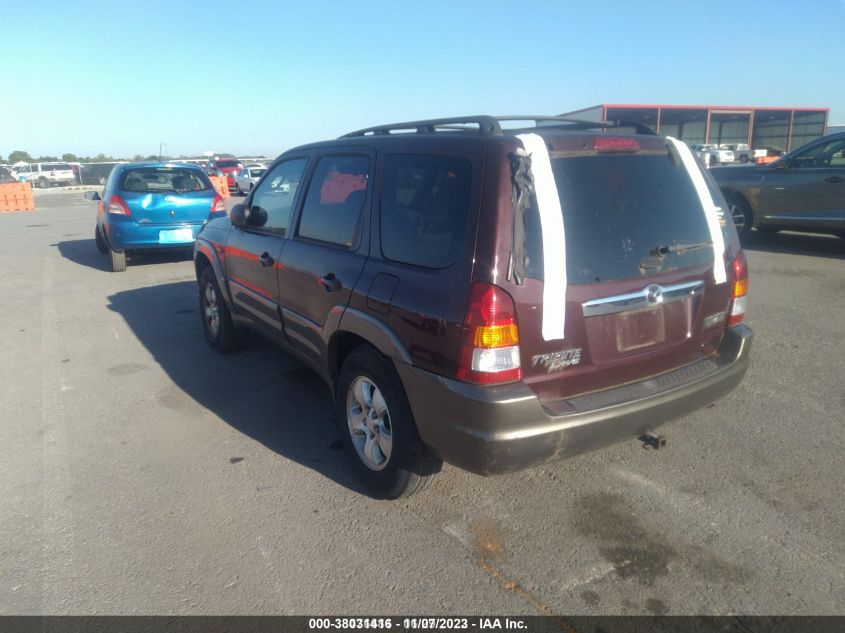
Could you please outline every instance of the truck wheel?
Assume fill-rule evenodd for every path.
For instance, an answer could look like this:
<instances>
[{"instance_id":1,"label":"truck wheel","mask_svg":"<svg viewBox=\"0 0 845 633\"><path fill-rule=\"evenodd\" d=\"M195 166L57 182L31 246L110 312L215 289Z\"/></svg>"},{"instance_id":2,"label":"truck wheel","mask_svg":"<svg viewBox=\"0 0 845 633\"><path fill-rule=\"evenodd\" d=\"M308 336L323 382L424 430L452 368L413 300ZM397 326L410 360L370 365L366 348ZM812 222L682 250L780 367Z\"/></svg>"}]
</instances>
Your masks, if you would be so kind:
<instances>
[{"instance_id":1,"label":"truck wheel","mask_svg":"<svg viewBox=\"0 0 845 633\"><path fill-rule=\"evenodd\" d=\"M347 450L357 475L369 493L378 498L391 499L410 496L428 486L443 464L423 444L418 434L411 410L399 378L389 360L368 345L353 349L344 362L339 377L336 394L338 417Z\"/></svg>"},{"instance_id":2,"label":"truck wheel","mask_svg":"<svg viewBox=\"0 0 845 633\"><path fill-rule=\"evenodd\" d=\"M742 238L746 237L750 232L753 222L752 212L748 204L744 199L737 196L733 196L728 199L729 208L731 216L739 236Z\"/></svg>"},{"instance_id":3,"label":"truck wheel","mask_svg":"<svg viewBox=\"0 0 845 633\"><path fill-rule=\"evenodd\" d=\"M209 344L214 350L220 353L232 352L242 346L245 333L236 329L230 313L216 279L214 272L210 266L206 266L202 271L199 278L199 306L202 319L204 333Z\"/></svg>"},{"instance_id":4,"label":"truck wheel","mask_svg":"<svg viewBox=\"0 0 845 633\"><path fill-rule=\"evenodd\" d=\"M110 248L109 249L112 271L115 272L122 272L126 270L127 265L127 261L126 252L118 252Z\"/></svg>"},{"instance_id":5,"label":"truck wheel","mask_svg":"<svg viewBox=\"0 0 845 633\"><path fill-rule=\"evenodd\" d=\"M105 254L109 251L108 247L103 237L99 226L95 226L95 240L96 246L99 252Z\"/></svg>"}]
</instances>

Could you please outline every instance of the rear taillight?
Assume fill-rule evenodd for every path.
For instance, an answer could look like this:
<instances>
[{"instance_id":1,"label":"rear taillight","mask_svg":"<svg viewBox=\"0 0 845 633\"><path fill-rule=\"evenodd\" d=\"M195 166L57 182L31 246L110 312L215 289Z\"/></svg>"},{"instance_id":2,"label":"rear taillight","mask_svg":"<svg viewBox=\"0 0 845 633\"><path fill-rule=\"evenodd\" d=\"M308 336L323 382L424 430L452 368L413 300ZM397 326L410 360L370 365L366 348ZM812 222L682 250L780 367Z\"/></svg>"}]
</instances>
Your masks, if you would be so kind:
<instances>
[{"instance_id":1,"label":"rear taillight","mask_svg":"<svg viewBox=\"0 0 845 633\"><path fill-rule=\"evenodd\" d=\"M485 385L521 380L519 336L513 299L503 290L495 285L473 282L470 289L469 302L462 333L456 377L460 380Z\"/></svg>"},{"instance_id":2,"label":"rear taillight","mask_svg":"<svg viewBox=\"0 0 845 633\"><path fill-rule=\"evenodd\" d=\"M211 207L211 213L226 213L225 200L218 194L216 194L212 202Z\"/></svg>"},{"instance_id":3,"label":"rear taillight","mask_svg":"<svg viewBox=\"0 0 845 633\"><path fill-rule=\"evenodd\" d=\"M614 137L594 138L592 146L594 150L601 152L638 152L640 149L640 144L634 139Z\"/></svg>"},{"instance_id":4,"label":"rear taillight","mask_svg":"<svg viewBox=\"0 0 845 633\"><path fill-rule=\"evenodd\" d=\"M118 195L112 195L108 204L108 210L109 214L130 216L131 214L128 207L123 199Z\"/></svg>"},{"instance_id":5,"label":"rear taillight","mask_svg":"<svg viewBox=\"0 0 845 633\"><path fill-rule=\"evenodd\" d=\"M731 306L727 321L727 325L732 326L741 323L745 315L748 286L748 270L746 258L743 251L740 250L733 262L732 266L734 275L733 280Z\"/></svg>"}]
</instances>

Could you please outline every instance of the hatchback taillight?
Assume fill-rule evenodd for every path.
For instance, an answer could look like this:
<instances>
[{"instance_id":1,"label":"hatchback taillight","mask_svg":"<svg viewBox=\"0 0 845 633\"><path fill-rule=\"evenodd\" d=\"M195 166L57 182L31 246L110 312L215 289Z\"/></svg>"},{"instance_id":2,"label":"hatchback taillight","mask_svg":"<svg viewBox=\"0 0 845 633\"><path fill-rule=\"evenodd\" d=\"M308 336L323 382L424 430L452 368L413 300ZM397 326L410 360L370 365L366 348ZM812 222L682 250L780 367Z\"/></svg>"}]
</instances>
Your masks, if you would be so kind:
<instances>
[{"instance_id":1,"label":"hatchback taillight","mask_svg":"<svg viewBox=\"0 0 845 633\"><path fill-rule=\"evenodd\" d=\"M125 202L120 196L115 194L109 199L108 210L109 214L130 216L131 214L128 207Z\"/></svg>"},{"instance_id":2,"label":"hatchback taillight","mask_svg":"<svg viewBox=\"0 0 845 633\"><path fill-rule=\"evenodd\" d=\"M748 270L746 258L743 251L740 250L734 260L732 266L734 275L731 299L732 297L731 306L727 321L727 325L732 326L741 323L745 315L747 298L748 284Z\"/></svg>"},{"instance_id":3,"label":"hatchback taillight","mask_svg":"<svg viewBox=\"0 0 845 633\"><path fill-rule=\"evenodd\" d=\"M456 377L461 380L478 384L490 384L516 381L521 379L519 336L513 299L502 289L494 285L477 282L473 282L471 286L468 307L462 331L461 340Z\"/></svg>"}]
</instances>

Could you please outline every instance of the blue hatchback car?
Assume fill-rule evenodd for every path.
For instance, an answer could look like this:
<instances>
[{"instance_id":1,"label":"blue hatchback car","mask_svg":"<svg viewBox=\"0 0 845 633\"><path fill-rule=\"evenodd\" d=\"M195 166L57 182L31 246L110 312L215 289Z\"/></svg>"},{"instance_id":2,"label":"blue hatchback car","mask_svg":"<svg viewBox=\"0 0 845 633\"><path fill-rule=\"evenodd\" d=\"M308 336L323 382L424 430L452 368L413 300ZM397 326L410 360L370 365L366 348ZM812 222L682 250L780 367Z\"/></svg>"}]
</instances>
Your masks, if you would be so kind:
<instances>
[{"instance_id":1,"label":"blue hatchback car","mask_svg":"<svg viewBox=\"0 0 845 633\"><path fill-rule=\"evenodd\" d=\"M187 248L192 246L198 233L208 221L226 215L223 198L219 195L202 169L197 165L168 163L128 163L115 165L107 181L101 198L97 191L84 194L86 199L99 202L95 232L96 245L100 252L110 254L112 270L117 272L126 270L127 252L150 249L173 248Z\"/></svg>"}]
</instances>

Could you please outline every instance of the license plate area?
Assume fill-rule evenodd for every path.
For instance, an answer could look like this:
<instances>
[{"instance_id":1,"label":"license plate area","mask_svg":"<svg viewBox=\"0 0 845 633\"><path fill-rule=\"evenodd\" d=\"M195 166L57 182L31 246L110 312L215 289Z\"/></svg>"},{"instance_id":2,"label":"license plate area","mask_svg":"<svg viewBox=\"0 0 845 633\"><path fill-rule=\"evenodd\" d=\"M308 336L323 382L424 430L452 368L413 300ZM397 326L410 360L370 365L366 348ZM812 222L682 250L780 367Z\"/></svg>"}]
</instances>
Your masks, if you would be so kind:
<instances>
[{"instance_id":1,"label":"license plate area","mask_svg":"<svg viewBox=\"0 0 845 633\"><path fill-rule=\"evenodd\" d=\"M616 347L618 352L627 352L663 343L666 339L666 321L664 311L664 306L658 306L649 308L618 314L616 318Z\"/></svg>"},{"instance_id":2,"label":"license plate area","mask_svg":"<svg viewBox=\"0 0 845 633\"><path fill-rule=\"evenodd\" d=\"M193 229L189 228L183 228L179 229L163 230L159 231L159 244L174 244L190 242L194 241Z\"/></svg>"}]
</instances>

